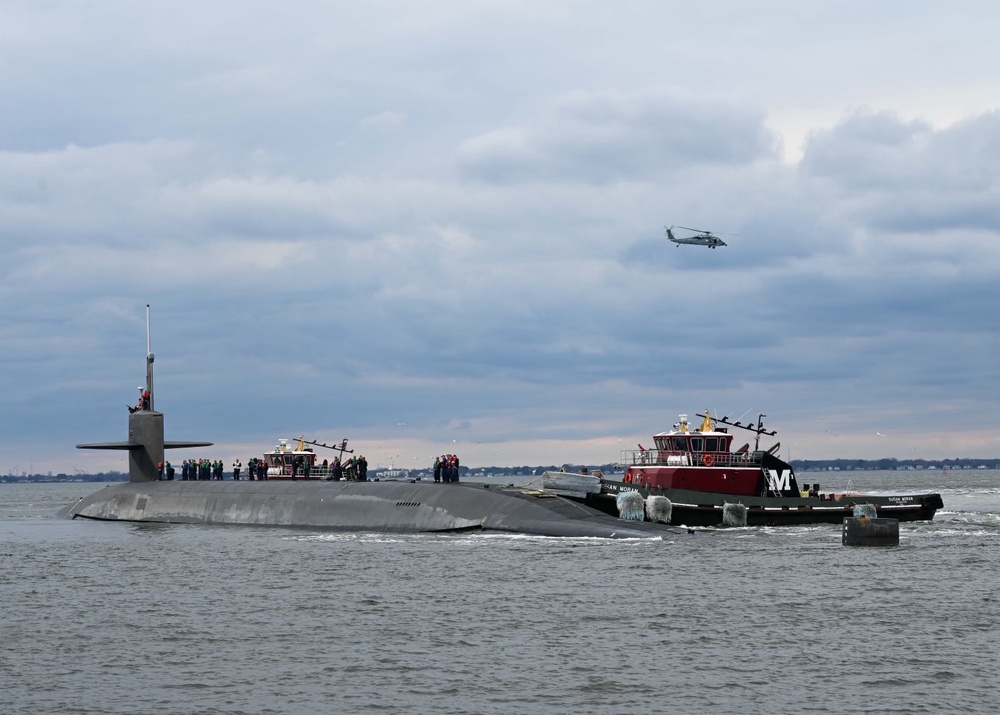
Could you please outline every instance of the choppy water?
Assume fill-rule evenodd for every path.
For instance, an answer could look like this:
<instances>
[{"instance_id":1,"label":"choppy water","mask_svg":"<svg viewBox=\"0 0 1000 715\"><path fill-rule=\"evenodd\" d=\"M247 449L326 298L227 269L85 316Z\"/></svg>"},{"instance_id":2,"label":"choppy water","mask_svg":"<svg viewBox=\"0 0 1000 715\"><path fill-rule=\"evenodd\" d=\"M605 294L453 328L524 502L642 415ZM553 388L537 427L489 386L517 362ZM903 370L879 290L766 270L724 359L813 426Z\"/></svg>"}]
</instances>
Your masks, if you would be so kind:
<instances>
[{"instance_id":1,"label":"choppy water","mask_svg":"<svg viewBox=\"0 0 1000 715\"><path fill-rule=\"evenodd\" d=\"M995 713L1000 657L1000 472L978 471L802 474L802 480L898 491L931 488L942 492L946 509L931 523L902 524L899 548L842 548L839 527L753 528L709 532L670 541L613 541L480 535L440 536L335 535L282 529L116 524L57 520L52 512L101 485L0 485L0 713L488 713L528 715L536 713Z\"/></svg>"}]
</instances>

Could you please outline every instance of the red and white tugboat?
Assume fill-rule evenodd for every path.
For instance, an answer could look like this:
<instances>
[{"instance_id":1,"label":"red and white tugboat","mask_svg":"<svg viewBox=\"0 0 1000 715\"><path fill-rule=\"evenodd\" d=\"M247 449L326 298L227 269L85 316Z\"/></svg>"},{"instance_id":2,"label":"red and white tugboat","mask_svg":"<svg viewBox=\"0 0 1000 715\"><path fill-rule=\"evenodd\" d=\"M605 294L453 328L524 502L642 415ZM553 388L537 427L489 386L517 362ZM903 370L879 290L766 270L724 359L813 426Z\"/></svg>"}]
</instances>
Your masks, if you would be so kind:
<instances>
[{"instance_id":1,"label":"red and white tugboat","mask_svg":"<svg viewBox=\"0 0 1000 715\"><path fill-rule=\"evenodd\" d=\"M944 504L938 493L882 494L838 493L821 490L819 483L799 485L792 465L776 456L780 442L765 450L758 449L761 436L774 436L776 432L765 430L761 414L756 425L713 418L707 410L700 428L692 431L684 414L672 430L654 435L653 448L622 452L621 464L626 470L621 481L602 476L600 494L587 494L586 502L614 514L617 496L624 491L637 491L642 497L663 496L670 500L670 523L691 526L713 526L732 522L725 515L726 510L740 514L740 523L771 526L819 523L841 523L844 517L853 516L855 506L871 505L880 517L890 517L901 521L930 520ZM753 432L754 449L747 443L733 450L734 435L728 432L729 426Z\"/></svg>"}]
</instances>

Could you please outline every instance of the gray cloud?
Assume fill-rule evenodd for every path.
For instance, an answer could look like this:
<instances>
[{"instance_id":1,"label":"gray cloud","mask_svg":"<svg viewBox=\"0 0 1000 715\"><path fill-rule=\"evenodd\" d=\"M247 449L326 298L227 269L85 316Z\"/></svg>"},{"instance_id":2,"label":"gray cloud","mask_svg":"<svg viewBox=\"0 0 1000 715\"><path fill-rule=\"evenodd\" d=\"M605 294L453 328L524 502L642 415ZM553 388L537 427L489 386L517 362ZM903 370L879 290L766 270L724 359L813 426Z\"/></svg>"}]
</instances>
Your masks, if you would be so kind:
<instances>
[{"instance_id":1,"label":"gray cloud","mask_svg":"<svg viewBox=\"0 0 1000 715\"><path fill-rule=\"evenodd\" d=\"M574 92L558 99L541 121L534 125L499 129L464 141L459 150L459 162L466 176L489 181L564 180L603 183L611 181L640 181L678 177L691 167L706 164L742 164L775 156L776 140L763 124L763 113L738 109L719 102L693 101L663 92L632 94Z\"/></svg>"},{"instance_id":2,"label":"gray cloud","mask_svg":"<svg viewBox=\"0 0 1000 715\"><path fill-rule=\"evenodd\" d=\"M905 122L889 112L877 114L856 114L829 131L814 134L808 143L801 167L810 178L831 182L845 199L849 199L876 229L900 232L929 233L952 229L996 231L1000 228L1000 112L991 112L937 131L924 121Z\"/></svg>"},{"instance_id":3,"label":"gray cloud","mask_svg":"<svg viewBox=\"0 0 1000 715\"><path fill-rule=\"evenodd\" d=\"M996 443L999 249L996 110L983 104L956 122L901 110L903 96L886 97L879 83L864 96L879 109L840 116L854 100L829 83L830 100L797 165L779 156L781 109L815 94L798 74L829 73L830 56L800 47L800 69L788 73L769 40L759 45L712 13L649 9L643 23L595 5L568 14L535 6L445 7L423 14L400 7L389 24L378 10L321 8L310 22L251 1L230 24L226 8L152 12L124 3L120 22L59 6L52 17L5 7L0 26L21 28L3 52L20 70L0 76L0 88L21 110L0 118L0 409L0 472L29 452L51 452L53 464L73 464L73 443L117 438L144 370L144 305L153 304L158 397L174 437L212 439L227 451L303 432L406 445L411 460L463 439L467 464L488 463L501 451L520 463L616 458L617 438L632 441L705 407L768 412L807 451L825 449L826 422L861 433L886 418L916 446L932 445L941 425L978 414L983 448ZM723 250L671 246L662 235L663 224L695 226L731 235ZM611 23L635 27L630 41L579 39ZM724 23L714 54L690 39ZM740 73L718 53L739 41ZM835 44L837 37L811 25L802 31ZM679 40L667 43L655 29L667 24Z\"/></svg>"}]
</instances>

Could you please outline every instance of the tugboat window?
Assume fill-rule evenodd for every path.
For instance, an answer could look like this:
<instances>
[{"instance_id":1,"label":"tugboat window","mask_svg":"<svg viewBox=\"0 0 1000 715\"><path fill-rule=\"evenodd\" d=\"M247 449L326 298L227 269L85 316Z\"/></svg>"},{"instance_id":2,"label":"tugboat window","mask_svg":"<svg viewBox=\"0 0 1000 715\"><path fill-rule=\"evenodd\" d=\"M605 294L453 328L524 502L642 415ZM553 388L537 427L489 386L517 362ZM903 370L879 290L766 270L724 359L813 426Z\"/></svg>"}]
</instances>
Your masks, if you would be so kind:
<instances>
[{"instance_id":1,"label":"tugboat window","mask_svg":"<svg viewBox=\"0 0 1000 715\"><path fill-rule=\"evenodd\" d=\"M691 445L692 451L697 452L701 452L703 448L703 442L702 438L691 438Z\"/></svg>"},{"instance_id":2,"label":"tugboat window","mask_svg":"<svg viewBox=\"0 0 1000 715\"><path fill-rule=\"evenodd\" d=\"M684 452L688 450L687 438L683 438L675 437L673 440L675 450Z\"/></svg>"},{"instance_id":3,"label":"tugboat window","mask_svg":"<svg viewBox=\"0 0 1000 715\"><path fill-rule=\"evenodd\" d=\"M711 452L715 452L719 451L718 446L718 438L706 438L706 451Z\"/></svg>"}]
</instances>

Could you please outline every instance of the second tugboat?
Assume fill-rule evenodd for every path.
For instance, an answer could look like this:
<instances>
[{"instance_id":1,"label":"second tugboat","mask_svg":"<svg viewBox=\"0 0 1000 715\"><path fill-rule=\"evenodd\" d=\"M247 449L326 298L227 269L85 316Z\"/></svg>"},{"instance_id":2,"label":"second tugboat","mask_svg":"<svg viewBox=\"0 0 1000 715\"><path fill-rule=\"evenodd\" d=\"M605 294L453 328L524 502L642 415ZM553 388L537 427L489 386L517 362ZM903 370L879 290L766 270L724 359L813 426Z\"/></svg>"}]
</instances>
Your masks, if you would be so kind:
<instances>
[{"instance_id":1,"label":"second tugboat","mask_svg":"<svg viewBox=\"0 0 1000 715\"><path fill-rule=\"evenodd\" d=\"M353 450L347 448L347 438L338 444L332 445L306 439L300 435L293 448L287 439L279 439L278 443L271 451L263 453L263 460L267 480L293 480L297 478L310 479L325 479L331 476L333 467L332 463L325 459L320 463L312 445L319 446L338 453L336 461L346 466L345 454L353 454Z\"/></svg>"},{"instance_id":2,"label":"second tugboat","mask_svg":"<svg viewBox=\"0 0 1000 715\"><path fill-rule=\"evenodd\" d=\"M692 526L743 525L756 526L777 526L840 522L854 514L855 508L874 509L878 517L890 517L901 521L930 520L943 505L940 494L931 492L891 494L822 491L820 483L799 485L792 465L776 456L780 442L764 450L758 449L761 435L774 436L775 432L764 429L762 414L756 425L713 418L707 409L699 429L691 430L686 415L682 415L672 430L654 435L653 448L622 452L621 463L626 470L621 480L601 475L578 497L587 504L613 514L618 514L622 495L634 491L648 503L651 497L666 497L670 524ZM728 432L729 426L754 433L754 449L747 443L733 451L734 436ZM556 473L547 473L551 478L549 487L558 492L560 479Z\"/></svg>"}]
</instances>

